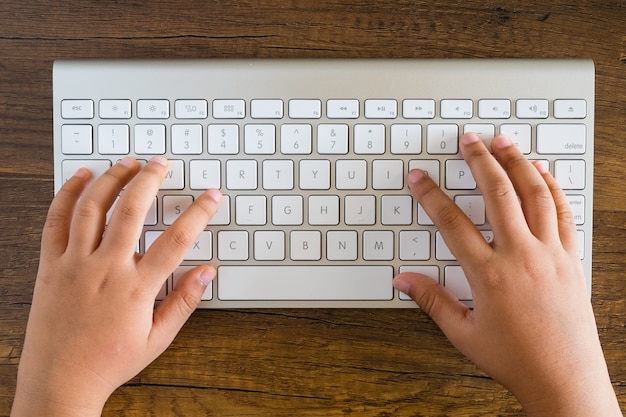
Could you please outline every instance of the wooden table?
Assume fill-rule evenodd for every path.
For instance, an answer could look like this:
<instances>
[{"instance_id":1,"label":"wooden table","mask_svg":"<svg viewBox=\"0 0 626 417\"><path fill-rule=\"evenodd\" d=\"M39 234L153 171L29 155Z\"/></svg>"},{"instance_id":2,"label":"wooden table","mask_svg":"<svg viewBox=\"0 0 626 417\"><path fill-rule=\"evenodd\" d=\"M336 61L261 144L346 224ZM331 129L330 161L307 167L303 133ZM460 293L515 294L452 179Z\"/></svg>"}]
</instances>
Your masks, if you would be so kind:
<instances>
[{"instance_id":1,"label":"wooden table","mask_svg":"<svg viewBox=\"0 0 626 417\"><path fill-rule=\"evenodd\" d=\"M487 2L468 0L453 6L448 1L360 1L318 0L309 2L247 1L156 0L151 2L73 1L58 2L5 0L0 5L0 266L0 416L9 413L38 260L40 233L53 190L51 70L53 59L100 57L426 57L582 57L595 59L597 77L593 303L610 373L622 407L626 410L626 307L624 276L626 266L626 142L623 129L626 125L626 4L623 0L568 2L568 6L545 0L533 5L515 1ZM419 310L303 310L209 311L196 311L169 350L147 369L113 394L103 415L258 416L414 416L523 415L516 399L452 348L435 324Z\"/></svg>"}]
</instances>

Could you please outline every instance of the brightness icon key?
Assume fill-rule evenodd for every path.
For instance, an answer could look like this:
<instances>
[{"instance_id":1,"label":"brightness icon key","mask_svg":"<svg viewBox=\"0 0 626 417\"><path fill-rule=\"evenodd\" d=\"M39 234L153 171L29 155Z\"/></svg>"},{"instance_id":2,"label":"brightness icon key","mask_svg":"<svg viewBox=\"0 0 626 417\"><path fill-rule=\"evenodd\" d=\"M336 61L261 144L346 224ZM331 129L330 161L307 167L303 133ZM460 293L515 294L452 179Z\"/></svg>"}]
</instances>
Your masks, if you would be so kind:
<instances>
[{"instance_id":1,"label":"brightness icon key","mask_svg":"<svg viewBox=\"0 0 626 417\"><path fill-rule=\"evenodd\" d=\"M130 100L112 99L104 99L99 101L99 114L100 118L105 119L127 119L131 118L131 109L132 105Z\"/></svg>"},{"instance_id":2,"label":"brightness icon key","mask_svg":"<svg viewBox=\"0 0 626 417\"><path fill-rule=\"evenodd\" d=\"M165 119L169 118L169 101L160 99L143 99L137 101L137 117L141 119Z\"/></svg>"}]
</instances>

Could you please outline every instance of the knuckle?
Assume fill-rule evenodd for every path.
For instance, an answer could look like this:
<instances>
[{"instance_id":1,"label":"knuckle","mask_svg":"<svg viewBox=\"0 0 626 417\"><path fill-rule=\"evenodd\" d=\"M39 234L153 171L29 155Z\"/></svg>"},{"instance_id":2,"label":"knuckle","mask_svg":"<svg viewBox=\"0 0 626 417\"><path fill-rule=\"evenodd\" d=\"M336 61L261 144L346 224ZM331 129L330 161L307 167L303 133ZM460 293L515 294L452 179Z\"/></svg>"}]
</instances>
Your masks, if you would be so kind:
<instances>
[{"instance_id":1,"label":"knuckle","mask_svg":"<svg viewBox=\"0 0 626 417\"><path fill-rule=\"evenodd\" d=\"M448 230L448 231L457 229L459 227L464 223L465 218L465 214L455 205L451 203L440 208L440 209L436 214L433 219L434 223L441 229Z\"/></svg>"},{"instance_id":2,"label":"knuckle","mask_svg":"<svg viewBox=\"0 0 626 417\"><path fill-rule=\"evenodd\" d=\"M97 202L90 198L83 198L77 206L76 209L76 216L86 219L91 219L98 218L104 214L103 210Z\"/></svg>"},{"instance_id":3,"label":"knuckle","mask_svg":"<svg viewBox=\"0 0 626 417\"><path fill-rule=\"evenodd\" d=\"M119 217L122 222L127 223L132 222L144 216L142 208L137 204L133 202L120 202L115 209L116 213Z\"/></svg>"},{"instance_id":4,"label":"knuckle","mask_svg":"<svg viewBox=\"0 0 626 417\"><path fill-rule=\"evenodd\" d=\"M192 244L194 242L194 238L191 233L187 229L181 228L169 228L168 231L168 236L167 241L170 247L175 251L184 250L188 249Z\"/></svg>"}]
</instances>

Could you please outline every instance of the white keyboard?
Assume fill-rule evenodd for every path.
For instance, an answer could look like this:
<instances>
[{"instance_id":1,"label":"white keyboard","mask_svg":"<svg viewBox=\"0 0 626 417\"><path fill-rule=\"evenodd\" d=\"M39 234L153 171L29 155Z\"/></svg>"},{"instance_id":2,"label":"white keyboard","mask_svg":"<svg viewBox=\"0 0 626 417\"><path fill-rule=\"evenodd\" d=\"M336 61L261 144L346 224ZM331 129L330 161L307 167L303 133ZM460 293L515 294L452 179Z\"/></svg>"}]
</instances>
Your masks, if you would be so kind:
<instances>
[{"instance_id":1,"label":"white keyboard","mask_svg":"<svg viewBox=\"0 0 626 417\"><path fill-rule=\"evenodd\" d=\"M473 297L463 272L423 209L410 197L405 176L413 168L425 169L468 215L489 241L493 237L479 191L459 152L458 139L466 131L478 132L487 142L498 133L510 135L528 159L544 161L566 192L575 216L588 289L591 285L594 102L594 63L587 60L329 60L255 60L57 61L54 65L54 160L55 192L82 165L98 175L127 154L143 161L157 154L166 156L172 164L145 222L138 248L142 253L205 188L219 187L225 196L220 210L160 292L160 299L176 285L179 275L191 266L210 263L218 268L218 275L204 295L200 308L330 307L411 308L416 305L392 288L392 276L401 271L420 271L447 287L469 306Z\"/></svg>"}]
</instances>

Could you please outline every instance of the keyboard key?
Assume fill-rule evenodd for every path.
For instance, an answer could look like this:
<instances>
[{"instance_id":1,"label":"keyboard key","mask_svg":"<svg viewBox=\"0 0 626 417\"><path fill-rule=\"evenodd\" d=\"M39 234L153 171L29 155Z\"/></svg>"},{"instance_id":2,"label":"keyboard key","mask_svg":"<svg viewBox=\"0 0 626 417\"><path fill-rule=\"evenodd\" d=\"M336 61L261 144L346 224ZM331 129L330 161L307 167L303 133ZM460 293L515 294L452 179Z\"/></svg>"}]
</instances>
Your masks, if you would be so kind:
<instances>
[{"instance_id":1,"label":"keyboard key","mask_svg":"<svg viewBox=\"0 0 626 417\"><path fill-rule=\"evenodd\" d=\"M345 211L344 213L346 225L373 225L376 221L376 198L372 195L350 195L345 197Z\"/></svg>"},{"instance_id":2,"label":"keyboard key","mask_svg":"<svg viewBox=\"0 0 626 417\"><path fill-rule=\"evenodd\" d=\"M291 190L294 186L294 161L290 160L265 160L263 163L263 189L268 190Z\"/></svg>"},{"instance_id":3,"label":"keyboard key","mask_svg":"<svg viewBox=\"0 0 626 417\"><path fill-rule=\"evenodd\" d=\"M558 99L554 101L554 117L561 119L584 119L586 116L586 101L581 99Z\"/></svg>"},{"instance_id":4,"label":"keyboard key","mask_svg":"<svg viewBox=\"0 0 626 417\"><path fill-rule=\"evenodd\" d=\"M440 184L440 164L438 160L409 160L409 172L415 169L419 169L423 171L430 176L433 181L439 186Z\"/></svg>"},{"instance_id":5,"label":"keyboard key","mask_svg":"<svg viewBox=\"0 0 626 417\"><path fill-rule=\"evenodd\" d=\"M162 183L161 182L160 190L166 190L183 189L185 182L184 165L184 161L180 160L169 160L169 168Z\"/></svg>"},{"instance_id":6,"label":"keyboard key","mask_svg":"<svg viewBox=\"0 0 626 417\"><path fill-rule=\"evenodd\" d=\"M390 139L390 149L392 154L420 154L422 151L422 129L421 125L415 124L395 124L391 126Z\"/></svg>"},{"instance_id":7,"label":"keyboard key","mask_svg":"<svg viewBox=\"0 0 626 417\"><path fill-rule=\"evenodd\" d=\"M282 231L264 231L256 231L254 234L254 257L256 260L267 261L281 261L285 259L285 233Z\"/></svg>"},{"instance_id":8,"label":"keyboard key","mask_svg":"<svg viewBox=\"0 0 626 417\"><path fill-rule=\"evenodd\" d=\"M190 174L189 176L190 180L189 185L191 189L200 190L213 189L211 188L221 189L221 162L218 160L193 160L189 162Z\"/></svg>"},{"instance_id":9,"label":"keyboard key","mask_svg":"<svg viewBox=\"0 0 626 417\"><path fill-rule=\"evenodd\" d=\"M289 101L289 117L293 119L319 119L321 116L321 100L315 99L311 100L307 99L293 99Z\"/></svg>"},{"instance_id":10,"label":"keyboard key","mask_svg":"<svg viewBox=\"0 0 626 417\"><path fill-rule=\"evenodd\" d=\"M238 99L215 99L212 104L212 113L214 119L244 119L246 114L245 109L245 101Z\"/></svg>"},{"instance_id":11,"label":"keyboard key","mask_svg":"<svg viewBox=\"0 0 626 417\"><path fill-rule=\"evenodd\" d=\"M174 154L201 154L203 149L202 142L203 137L202 132L202 126L198 124L188 125L172 125L171 132L171 152Z\"/></svg>"},{"instance_id":12,"label":"keyboard key","mask_svg":"<svg viewBox=\"0 0 626 417\"><path fill-rule=\"evenodd\" d=\"M272 197L272 224L277 225L303 225L303 197L300 195L278 195Z\"/></svg>"},{"instance_id":13,"label":"keyboard key","mask_svg":"<svg viewBox=\"0 0 626 417\"><path fill-rule=\"evenodd\" d=\"M206 119L208 115L208 104L206 100L175 100L175 117L178 119Z\"/></svg>"},{"instance_id":14,"label":"keyboard key","mask_svg":"<svg viewBox=\"0 0 626 417\"><path fill-rule=\"evenodd\" d=\"M219 231L217 240L218 242L218 259L228 261L244 261L249 259L248 241L249 236L247 231Z\"/></svg>"},{"instance_id":15,"label":"keyboard key","mask_svg":"<svg viewBox=\"0 0 626 417\"><path fill-rule=\"evenodd\" d=\"M454 199L455 203L475 225L481 225L485 224L486 220L485 209L485 204L482 195L457 195Z\"/></svg>"},{"instance_id":16,"label":"keyboard key","mask_svg":"<svg viewBox=\"0 0 626 417\"><path fill-rule=\"evenodd\" d=\"M446 169L446 173L445 177L446 181L446 188L452 190L471 190L476 189L476 184L471 171L465 160L447 160L445 165Z\"/></svg>"},{"instance_id":17,"label":"keyboard key","mask_svg":"<svg viewBox=\"0 0 626 417\"><path fill-rule=\"evenodd\" d=\"M363 260L389 260L393 259L394 251L394 235L393 231L388 231L368 230L363 232Z\"/></svg>"},{"instance_id":18,"label":"keyboard key","mask_svg":"<svg viewBox=\"0 0 626 417\"><path fill-rule=\"evenodd\" d=\"M352 99L331 99L327 101L327 108L326 112L329 119L341 118L342 119L355 119L359 117L359 101Z\"/></svg>"},{"instance_id":19,"label":"keyboard key","mask_svg":"<svg viewBox=\"0 0 626 417\"><path fill-rule=\"evenodd\" d=\"M365 117L369 119L395 119L397 116L397 100L381 99L369 99L365 101Z\"/></svg>"},{"instance_id":20,"label":"keyboard key","mask_svg":"<svg viewBox=\"0 0 626 417\"><path fill-rule=\"evenodd\" d=\"M308 225L335 225L339 224L339 197L335 195L311 195L308 199Z\"/></svg>"},{"instance_id":21,"label":"keyboard key","mask_svg":"<svg viewBox=\"0 0 626 417\"><path fill-rule=\"evenodd\" d=\"M239 153L239 126L235 124L212 124L208 126L208 153L214 155L219 155L223 154L232 155Z\"/></svg>"},{"instance_id":22,"label":"keyboard key","mask_svg":"<svg viewBox=\"0 0 626 417\"><path fill-rule=\"evenodd\" d=\"M257 160L230 160L226 162L226 187L230 190L253 190L257 189Z\"/></svg>"},{"instance_id":23,"label":"keyboard key","mask_svg":"<svg viewBox=\"0 0 626 417\"><path fill-rule=\"evenodd\" d=\"M209 226L220 225L228 225L231 223L230 214L230 196L224 194L222 197L221 203L216 213L213 217L208 224Z\"/></svg>"},{"instance_id":24,"label":"keyboard key","mask_svg":"<svg viewBox=\"0 0 626 417\"><path fill-rule=\"evenodd\" d=\"M481 139L488 149L491 149L491 142L495 135L495 126L492 124L473 124L465 124L463 128L463 134L467 133L472 132L478 135Z\"/></svg>"},{"instance_id":25,"label":"keyboard key","mask_svg":"<svg viewBox=\"0 0 626 417\"><path fill-rule=\"evenodd\" d=\"M283 124L281 127L281 145L280 143L281 153L286 155L293 154L310 154L312 149L312 129L310 124Z\"/></svg>"},{"instance_id":26,"label":"keyboard key","mask_svg":"<svg viewBox=\"0 0 626 417\"><path fill-rule=\"evenodd\" d=\"M335 187L340 190L364 190L367 186L367 162L364 160L349 159L351 160L337 160L336 163L335 176L336 182Z\"/></svg>"},{"instance_id":27,"label":"keyboard key","mask_svg":"<svg viewBox=\"0 0 626 417\"><path fill-rule=\"evenodd\" d=\"M405 265L399 267L399 272L402 273L408 272L421 274L432 278L435 282L439 283L439 269L436 265L404 266ZM399 291L399 299L402 300L412 301L412 299L407 295Z\"/></svg>"},{"instance_id":28,"label":"keyboard key","mask_svg":"<svg viewBox=\"0 0 626 417\"><path fill-rule=\"evenodd\" d=\"M132 104L130 100L110 100L100 100L99 105L99 114L100 118L105 119L130 119L132 111L131 110Z\"/></svg>"},{"instance_id":29,"label":"keyboard key","mask_svg":"<svg viewBox=\"0 0 626 417\"><path fill-rule=\"evenodd\" d=\"M431 119L435 117L435 100L429 99L407 99L403 101L403 117L407 119Z\"/></svg>"},{"instance_id":30,"label":"keyboard key","mask_svg":"<svg viewBox=\"0 0 626 417\"><path fill-rule=\"evenodd\" d=\"M137 117L141 119L165 119L169 118L169 100L137 100Z\"/></svg>"},{"instance_id":31,"label":"keyboard key","mask_svg":"<svg viewBox=\"0 0 626 417\"><path fill-rule=\"evenodd\" d=\"M163 213L163 224L168 226L172 224L193 202L193 197L189 195L167 195L163 197L163 203L162 207Z\"/></svg>"},{"instance_id":32,"label":"keyboard key","mask_svg":"<svg viewBox=\"0 0 626 417\"><path fill-rule=\"evenodd\" d=\"M409 195L385 195L381 197L381 224L386 225L410 225L412 222L412 214L413 198Z\"/></svg>"},{"instance_id":33,"label":"keyboard key","mask_svg":"<svg viewBox=\"0 0 626 417\"><path fill-rule=\"evenodd\" d=\"M405 174L402 160L391 160L377 159L372 162L372 188L379 190L400 190L404 188L404 178Z\"/></svg>"},{"instance_id":34,"label":"keyboard key","mask_svg":"<svg viewBox=\"0 0 626 417\"><path fill-rule=\"evenodd\" d=\"M353 261L357 260L357 255L358 251L357 246L357 231L328 231L327 234L326 251L327 249L326 259L334 261Z\"/></svg>"},{"instance_id":35,"label":"keyboard key","mask_svg":"<svg viewBox=\"0 0 626 417\"><path fill-rule=\"evenodd\" d=\"M330 161L326 160L301 160L299 166L299 174L300 180L299 185L301 190L326 190L330 189Z\"/></svg>"},{"instance_id":36,"label":"keyboard key","mask_svg":"<svg viewBox=\"0 0 626 417\"><path fill-rule=\"evenodd\" d=\"M505 135L509 137L515 144L520 150L524 154L530 154L531 150L531 126L528 124L504 124L500 126L500 133Z\"/></svg>"},{"instance_id":37,"label":"keyboard key","mask_svg":"<svg viewBox=\"0 0 626 417\"><path fill-rule=\"evenodd\" d=\"M516 117L523 119L533 118L540 119L544 119L548 117L548 100L542 99L519 99L516 103Z\"/></svg>"},{"instance_id":38,"label":"keyboard key","mask_svg":"<svg viewBox=\"0 0 626 417\"><path fill-rule=\"evenodd\" d=\"M354 126L354 138L353 151L357 154L383 154L385 151L385 125L381 124L358 124Z\"/></svg>"},{"instance_id":39,"label":"keyboard key","mask_svg":"<svg viewBox=\"0 0 626 417\"><path fill-rule=\"evenodd\" d=\"M429 260L431 255L430 242L430 232L425 230L411 230L409 231L401 231L399 235L400 248L399 255L401 260Z\"/></svg>"},{"instance_id":40,"label":"keyboard key","mask_svg":"<svg viewBox=\"0 0 626 417\"><path fill-rule=\"evenodd\" d=\"M93 129L91 125L63 125L61 129L61 147L62 153L67 155L74 154L91 154L93 151Z\"/></svg>"},{"instance_id":41,"label":"keyboard key","mask_svg":"<svg viewBox=\"0 0 626 417\"><path fill-rule=\"evenodd\" d=\"M244 130L244 152L249 155L256 154L261 154L270 155L275 153L276 149L276 127L272 124L246 124Z\"/></svg>"},{"instance_id":42,"label":"keyboard key","mask_svg":"<svg viewBox=\"0 0 626 417\"><path fill-rule=\"evenodd\" d=\"M465 99L445 99L440 102L441 110L441 118L448 119L468 119L472 118L473 114L473 101Z\"/></svg>"},{"instance_id":43,"label":"keyboard key","mask_svg":"<svg viewBox=\"0 0 626 417\"><path fill-rule=\"evenodd\" d=\"M94 116L94 105L92 100L62 100L61 105L61 117L65 119L92 119Z\"/></svg>"},{"instance_id":44,"label":"keyboard key","mask_svg":"<svg viewBox=\"0 0 626 417\"><path fill-rule=\"evenodd\" d=\"M139 124L135 126L134 145L135 153L139 155L151 155L164 154L165 152L166 142L165 125L148 125Z\"/></svg>"},{"instance_id":45,"label":"keyboard key","mask_svg":"<svg viewBox=\"0 0 626 417\"><path fill-rule=\"evenodd\" d=\"M290 232L290 259L295 260L303 260L316 261L321 259L321 232L314 230L305 230L303 231L299 230Z\"/></svg>"},{"instance_id":46,"label":"keyboard key","mask_svg":"<svg viewBox=\"0 0 626 417\"><path fill-rule=\"evenodd\" d=\"M568 195L567 198L569 202L573 215L576 224L581 225L585 223L585 196L581 195Z\"/></svg>"},{"instance_id":47,"label":"keyboard key","mask_svg":"<svg viewBox=\"0 0 626 417\"><path fill-rule=\"evenodd\" d=\"M558 160L554 162L554 176L563 190L581 190L585 188L586 182L586 164L584 160Z\"/></svg>"},{"instance_id":48,"label":"keyboard key","mask_svg":"<svg viewBox=\"0 0 626 417\"><path fill-rule=\"evenodd\" d=\"M537 127L537 153L542 154L584 154L586 151L586 126L582 124L539 124Z\"/></svg>"},{"instance_id":49,"label":"keyboard key","mask_svg":"<svg viewBox=\"0 0 626 417\"><path fill-rule=\"evenodd\" d=\"M394 291L392 286L393 268L389 266L295 266L284 265L280 266L223 266L218 268L218 298L222 300L389 300L393 298Z\"/></svg>"},{"instance_id":50,"label":"keyboard key","mask_svg":"<svg viewBox=\"0 0 626 417\"><path fill-rule=\"evenodd\" d=\"M458 151L459 133L457 124L430 124L427 128L427 152L430 154L456 154Z\"/></svg>"},{"instance_id":51,"label":"keyboard key","mask_svg":"<svg viewBox=\"0 0 626 417\"><path fill-rule=\"evenodd\" d=\"M114 125L98 125L98 137L97 141L98 145L98 152L101 154L110 154L125 155L129 153L130 149L129 125Z\"/></svg>"},{"instance_id":52,"label":"keyboard key","mask_svg":"<svg viewBox=\"0 0 626 417\"><path fill-rule=\"evenodd\" d=\"M281 119L283 116L283 101L278 99L257 99L251 101L251 117L259 119Z\"/></svg>"},{"instance_id":53,"label":"keyboard key","mask_svg":"<svg viewBox=\"0 0 626 417\"><path fill-rule=\"evenodd\" d=\"M79 168L87 168L91 172L92 176L92 182L96 178L103 174L105 171L111 167L111 160L64 160L62 163L62 183L64 183L70 178L74 175Z\"/></svg>"},{"instance_id":54,"label":"keyboard key","mask_svg":"<svg viewBox=\"0 0 626 417\"><path fill-rule=\"evenodd\" d=\"M444 286L454 294L460 301L468 301L472 300L472 292L464 272L460 266L446 266L444 270Z\"/></svg>"},{"instance_id":55,"label":"keyboard key","mask_svg":"<svg viewBox=\"0 0 626 417\"><path fill-rule=\"evenodd\" d=\"M507 99L482 99L478 101L478 117L482 119L507 119L511 117L511 101Z\"/></svg>"},{"instance_id":56,"label":"keyboard key","mask_svg":"<svg viewBox=\"0 0 626 417\"><path fill-rule=\"evenodd\" d=\"M263 195L240 195L235 197L235 222L239 225L265 225L267 222L267 206L266 197Z\"/></svg>"},{"instance_id":57,"label":"keyboard key","mask_svg":"<svg viewBox=\"0 0 626 417\"><path fill-rule=\"evenodd\" d=\"M174 271L172 279L172 288L176 288L178 282L183 275L191 269L195 268L195 266L190 266L186 265L184 266L180 266ZM213 296L213 290L212 292L213 285L209 284L206 288L204 292L201 297L201 301L208 301L212 300ZM210 232L202 232L206 233L210 234Z\"/></svg>"},{"instance_id":58,"label":"keyboard key","mask_svg":"<svg viewBox=\"0 0 626 417\"><path fill-rule=\"evenodd\" d=\"M317 152L320 154L348 154L348 125L342 124L319 124L317 131Z\"/></svg>"}]
</instances>

